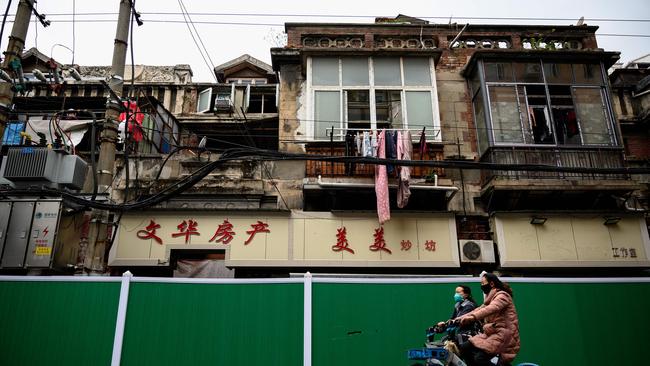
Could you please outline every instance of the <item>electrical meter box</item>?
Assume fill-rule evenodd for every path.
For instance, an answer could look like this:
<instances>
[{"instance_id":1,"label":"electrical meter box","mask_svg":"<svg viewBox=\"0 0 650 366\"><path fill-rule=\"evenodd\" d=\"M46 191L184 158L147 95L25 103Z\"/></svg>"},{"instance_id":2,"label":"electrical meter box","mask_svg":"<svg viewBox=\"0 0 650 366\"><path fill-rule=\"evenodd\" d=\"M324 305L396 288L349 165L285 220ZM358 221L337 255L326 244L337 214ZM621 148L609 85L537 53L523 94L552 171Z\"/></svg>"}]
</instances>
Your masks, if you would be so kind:
<instances>
[{"instance_id":1,"label":"electrical meter box","mask_svg":"<svg viewBox=\"0 0 650 366\"><path fill-rule=\"evenodd\" d=\"M62 204L61 200L49 200L28 200L0 201L0 268L49 268L52 262L61 211Z\"/></svg>"}]
</instances>

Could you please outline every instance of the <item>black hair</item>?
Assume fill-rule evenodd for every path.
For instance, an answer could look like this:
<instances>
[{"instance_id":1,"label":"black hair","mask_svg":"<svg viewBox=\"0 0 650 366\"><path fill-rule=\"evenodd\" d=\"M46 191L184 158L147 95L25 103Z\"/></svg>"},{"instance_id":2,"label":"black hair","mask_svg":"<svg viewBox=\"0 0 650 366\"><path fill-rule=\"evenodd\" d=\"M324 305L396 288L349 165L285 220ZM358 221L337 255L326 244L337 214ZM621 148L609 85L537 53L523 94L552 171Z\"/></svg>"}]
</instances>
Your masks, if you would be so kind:
<instances>
[{"instance_id":1,"label":"black hair","mask_svg":"<svg viewBox=\"0 0 650 366\"><path fill-rule=\"evenodd\" d=\"M512 288L506 283L502 282L495 274L491 273L487 273L483 275L486 279L488 283L493 282L495 286L495 288L502 290L506 292L512 297L514 297L513 294Z\"/></svg>"},{"instance_id":2,"label":"black hair","mask_svg":"<svg viewBox=\"0 0 650 366\"><path fill-rule=\"evenodd\" d=\"M458 287L461 287L463 291L467 296L467 300L474 304L475 305L477 305L471 294L471 288L465 285L458 285Z\"/></svg>"}]
</instances>

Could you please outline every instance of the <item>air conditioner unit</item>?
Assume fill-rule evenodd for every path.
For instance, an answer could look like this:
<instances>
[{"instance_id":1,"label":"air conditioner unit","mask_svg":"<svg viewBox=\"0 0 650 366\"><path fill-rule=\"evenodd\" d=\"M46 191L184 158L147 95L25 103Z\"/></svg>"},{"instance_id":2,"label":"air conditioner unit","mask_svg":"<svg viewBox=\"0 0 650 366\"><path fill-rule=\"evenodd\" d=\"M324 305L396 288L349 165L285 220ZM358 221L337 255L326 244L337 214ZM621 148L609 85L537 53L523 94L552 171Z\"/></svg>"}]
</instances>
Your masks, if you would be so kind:
<instances>
[{"instance_id":1,"label":"air conditioner unit","mask_svg":"<svg viewBox=\"0 0 650 366\"><path fill-rule=\"evenodd\" d=\"M459 248L461 256L461 262L470 263L495 263L495 254L493 240L459 240Z\"/></svg>"},{"instance_id":2,"label":"air conditioner unit","mask_svg":"<svg viewBox=\"0 0 650 366\"><path fill-rule=\"evenodd\" d=\"M216 112L228 112L232 110L232 103L230 99L230 96L226 96L218 94L216 98L215 99L215 103L214 108Z\"/></svg>"}]
</instances>

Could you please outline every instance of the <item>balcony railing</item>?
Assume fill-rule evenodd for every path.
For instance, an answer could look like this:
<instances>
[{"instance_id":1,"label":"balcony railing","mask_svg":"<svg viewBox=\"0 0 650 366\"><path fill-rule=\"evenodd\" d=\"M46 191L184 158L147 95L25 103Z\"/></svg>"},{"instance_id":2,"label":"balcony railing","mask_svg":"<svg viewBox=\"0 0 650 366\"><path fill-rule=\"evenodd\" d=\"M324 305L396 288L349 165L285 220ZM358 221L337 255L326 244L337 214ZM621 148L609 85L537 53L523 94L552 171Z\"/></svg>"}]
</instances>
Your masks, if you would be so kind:
<instances>
[{"instance_id":1,"label":"balcony railing","mask_svg":"<svg viewBox=\"0 0 650 366\"><path fill-rule=\"evenodd\" d=\"M624 167L623 151L617 149L581 148L560 148L554 147L550 148L532 147L491 147L481 158L482 162L505 164L537 164L561 167L602 168L619 168ZM492 179L498 178L505 179L557 179L580 180L628 180L630 175L622 174L571 173L564 172L496 170L485 170L482 174L482 183L486 184Z\"/></svg>"},{"instance_id":2,"label":"balcony railing","mask_svg":"<svg viewBox=\"0 0 650 366\"><path fill-rule=\"evenodd\" d=\"M356 164L334 162L312 161L306 161L306 173L307 177L315 177L320 175L324 177L374 177L374 164ZM345 156L345 148L342 142L328 142L326 143L313 143L306 146L306 152L313 155L334 156ZM419 144L414 144L412 160L427 160L440 161L444 159L442 148L439 148L433 145L428 145L428 150L424 157L421 157L419 151ZM411 178L423 178L430 177L436 174L440 177L444 175L444 168L437 168L416 166L411 169Z\"/></svg>"}]
</instances>

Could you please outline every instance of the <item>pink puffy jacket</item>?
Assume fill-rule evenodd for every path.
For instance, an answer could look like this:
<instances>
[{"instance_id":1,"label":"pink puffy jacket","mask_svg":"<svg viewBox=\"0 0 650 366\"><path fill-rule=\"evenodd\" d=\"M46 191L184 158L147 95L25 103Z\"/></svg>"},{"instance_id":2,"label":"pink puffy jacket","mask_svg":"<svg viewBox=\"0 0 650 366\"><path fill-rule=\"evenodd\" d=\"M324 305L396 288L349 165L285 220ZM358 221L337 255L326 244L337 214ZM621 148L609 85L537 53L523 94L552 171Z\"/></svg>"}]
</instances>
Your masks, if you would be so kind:
<instances>
[{"instance_id":1,"label":"pink puffy jacket","mask_svg":"<svg viewBox=\"0 0 650 366\"><path fill-rule=\"evenodd\" d=\"M484 321L483 333L470 338L470 342L475 346L490 354L501 354L501 361L510 362L515 358L520 348L520 344L518 318L516 310L511 296L505 291L493 288L488 295L482 305L471 312L460 318L472 317Z\"/></svg>"}]
</instances>

